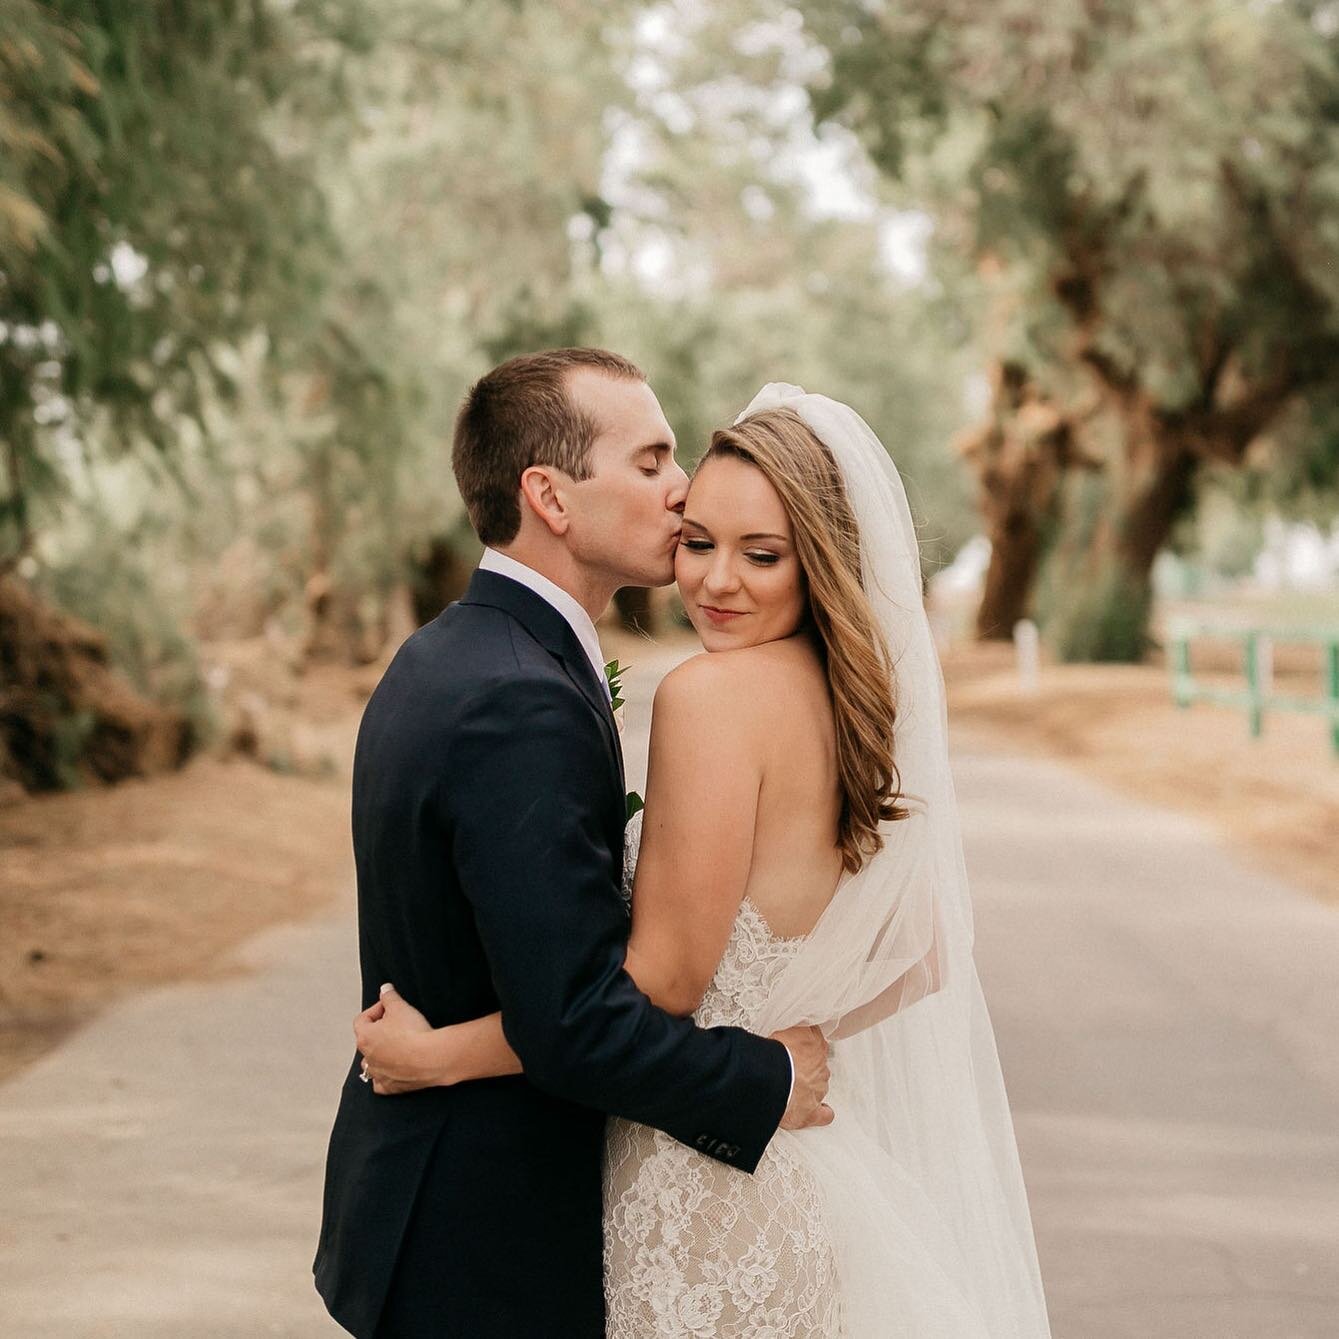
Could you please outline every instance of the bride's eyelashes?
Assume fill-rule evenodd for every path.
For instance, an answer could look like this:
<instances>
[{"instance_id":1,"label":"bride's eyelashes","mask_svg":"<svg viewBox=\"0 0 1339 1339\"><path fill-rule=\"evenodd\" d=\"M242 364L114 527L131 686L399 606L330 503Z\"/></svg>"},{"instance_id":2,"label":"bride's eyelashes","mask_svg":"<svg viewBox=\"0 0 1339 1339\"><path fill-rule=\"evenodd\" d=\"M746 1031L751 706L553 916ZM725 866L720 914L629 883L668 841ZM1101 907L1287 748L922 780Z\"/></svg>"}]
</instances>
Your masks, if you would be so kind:
<instances>
[{"instance_id":1,"label":"bride's eyelashes","mask_svg":"<svg viewBox=\"0 0 1339 1339\"><path fill-rule=\"evenodd\" d=\"M780 555L765 551L746 552L744 556L757 565L767 567L774 566L780 559ZM686 538L681 540L681 545L693 553L707 553L715 546L709 541L698 538Z\"/></svg>"}]
</instances>

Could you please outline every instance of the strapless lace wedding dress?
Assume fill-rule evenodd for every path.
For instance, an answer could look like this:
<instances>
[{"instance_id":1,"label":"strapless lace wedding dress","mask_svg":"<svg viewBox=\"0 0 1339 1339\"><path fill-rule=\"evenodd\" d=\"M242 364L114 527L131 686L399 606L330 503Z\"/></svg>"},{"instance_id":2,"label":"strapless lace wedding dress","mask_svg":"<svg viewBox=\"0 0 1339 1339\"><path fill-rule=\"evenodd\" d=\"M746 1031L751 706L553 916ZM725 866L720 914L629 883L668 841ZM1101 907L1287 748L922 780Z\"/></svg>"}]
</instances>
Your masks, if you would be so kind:
<instances>
[{"instance_id":1,"label":"strapless lace wedding dress","mask_svg":"<svg viewBox=\"0 0 1339 1339\"><path fill-rule=\"evenodd\" d=\"M839 1339L843 1332L841 1299L818 1186L788 1148L769 1145L752 1176L706 1156L645 1125L614 1118L608 1125L604 1179L604 1257L608 1339ZM722 958L694 1018L700 1026L732 1025L750 1029L767 999L774 978L803 941L775 936L751 900L742 903ZM630 830L625 890L629 886L638 832Z\"/></svg>"}]
</instances>

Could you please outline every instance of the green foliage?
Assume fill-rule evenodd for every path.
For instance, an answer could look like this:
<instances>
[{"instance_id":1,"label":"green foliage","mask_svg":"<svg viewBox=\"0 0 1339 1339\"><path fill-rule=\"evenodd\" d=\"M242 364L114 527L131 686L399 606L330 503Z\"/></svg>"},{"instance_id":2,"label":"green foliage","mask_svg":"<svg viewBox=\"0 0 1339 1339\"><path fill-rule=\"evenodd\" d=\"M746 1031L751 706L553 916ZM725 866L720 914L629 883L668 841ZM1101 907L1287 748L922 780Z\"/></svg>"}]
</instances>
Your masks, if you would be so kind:
<instances>
[{"instance_id":1,"label":"green foliage","mask_svg":"<svg viewBox=\"0 0 1339 1339\"><path fill-rule=\"evenodd\" d=\"M598 189L604 146L601 116L620 91L605 33L624 6L590 10L572 6L443 4L438 0L396 0L379 7L369 51L342 64L341 76L352 111L347 120L309 114L298 129L310 139L343 258L323 298L328 332L311 381L290 385L291 403L314 405L325 428L302 434L307 467L292 484L314 501L313 566L329 571L338 590L381 603L430 539L455 532L463 516L444 449L462 393L494 362L523 350L593 339L591 307L576 281L568 227L574 217L608 218ZM360 365L367 373L356 401L349 398ZM350 368L340 350L357 351Z\"/></svg>"},{"instance_id":2,"label":"green foliage","mask_svg":"<svg viewBox=\"0 0 1339 1339\"><path fill-rule=\"evenodd\" d=\"M1247 379L1268 375L1285 356L1300 384L1316 384L1319 359L1335 348L1336 255L1339 251L1339 47L1307 5L1247 6L1228 0L1142 0L1135 5L1092 7L1072 0L1041 8L1017 0L970 10L949 0L917 0L892 8L840 2L806 6L806 18L830 51L830 63L814 94L818 112L852 126L884 169L942 216L944 240L1005 268L1020 300L1009 316L1037 336L1037 355L1064 363L1077 327L1084 327L1118 374L1134 376L1167 407L1191 407L1227 357ZM870 73L879 68L910 71L907 88L892 96ZM1058 304L1064 319L1049 326L1036 315Z\"/></svg>"},{"instance_id":3,"label":"green foliage","mask_svg":"<svg viewBox=\"0 0 1339 1339\"><path fill-rule=\"evenodd\" d=\"M1103 479L1084 473L1067 480L1063 511L1065 522L1052 541L1044 559L1035 597L1036 614L1045 642L1060 662L1140 662L1150 646L1147 630L1152 598L1149 583L1132 576L1115 551L1116 532L1108 514L1108 496Z\"/></svg>"},{"instance_id":4,"label":"green foliage","mask_svg":"<svg viewBox=\"0 0 1339 1339\"><path fill-rule=\"evenodd\" d=\"M1244 478L1239 472L1208 471L1200 477L1196 507L1174 534L1171 547L1177 554L1193 560L1211 577L1232 579L1249 575L1262 544L1265 512L1263 508L1240 505L1236 499Z\"/></svg>"},{"instance_id":5,"label":"green foliage","mask_svg":"<svg viewBox=\"0 0 1339 1339\"><path fill-rule=\"evenodd\" d=\"M1268 510L1288 518L1326 524L1339 518L1339 401L1318 396L1300 410L1288 431L1260 444L1264 449L1252 453L1239 477L1218 481L1221 487L1230 487L1230 495L1238 505L1257 515Z\"/></svg>"},{"instance_id":6,"label":"green foliage","mask_svg":"<svg viewBox=\"0 0 1339 1339\"><path fill-rule=\"evenodd\" d=\"M880 258L880 206L837 216L782 167L791 134L813 135L779 47L740 55L724 10L664 55L665 76L697 118L691 135L635 77L641 6L388 0L372 9L343 0L12 2L0 17L0 459L0 569L28 549L21 571L45 593L107 631L117 659L146 690L204 713L193 648L196 638L267 634L310 646L317 617L375 648L392 594L431 539L460 534L463 521L444 450L463 390L495 360L536 347L595 341L625 351L646 366L690 462L766 380L791 379L858 405L905 471L933 565L969 530L962 477L944 445L960 421L966 359L960 318L940 294L900 283ZM659 246L671 259L657 276L642 261Z\"/></svg>"},{"instance_id":7,"label":"green foliage","mask_svg":"<svg viewBox=\"0 0 1339 1339\"><path fill-rule=\"evenodd\" d=\"M145 678L127 608L159 604L163 620L192 616L170 573L183 570L210 633L253 632L276 616L295 638L303 634L305 590L313 576L329 585L341 614L374 625L422 539L451 531L460 515L443 448L461 392L493 359L537 344L585 339L590 320L572 285L571 217L609 221L599 190L603 112L619 88L605 31L622 7L477 6L429 0L390 0L372 13L346 0L205 4L16 3L0 19L0 414L0 570L31 549L23 570L110 630L131 674ZM176 565L103 568L120 590L77 579L80 562L97 562L100 498L88 483L129 447L146 471L134 491L137 525L157 525ZM223 588L235 567L264 589L227 596ZM128 538L120 519L106 515L107 536Z\"/></svg>"},{"instance_id":8,"label":"green foliage","mask_svg":"<svg viewBox=\"0 0 1339 1339\"><path fill-rule=\"evenodd\" d=\"M1102 479L1085 473L1066 480L1062 511L1063 519L1046 550L1034 600L1037 620L1051 652L1063 663L1090 661L1140 661L1148 647L1146 625L1151 596L1146 584L1131 579L1113 552L1114 532L1109 522L1107 490Z\"/></svg>"},{"instance_id":9,"label":"green foliage","mask_svg":"<svg viewBox=\"0 0 1339 1339\"><path fill-rule=\"evenodd\" d=\"M104 635L113 662L147 698L183 711L191 722L194 739L206 740L214 733L213 713L199 663L195 640L188 631L193 596L190 567L181 560L181 520L193 504L176 484L154 479L153 460L130 458L92 460L63 502L59 526L42 538L32 585L52 603L97 628Z\"/></svg>"},{"instance_id":10,"label":"green foliage","mask_svg":"<svg viewBox=\"0 0 1339 1339\"><path fill-rule=\"evenodd\" d=\"M320 199L301 161L285 152L269 132L267 116L289 87L301 87L305 73L298 20L250 3L91 3L83 0L43 6L18 0L7 8L0 43L0 134L19 151L6 159L0 208L0 440L6 452L9 558L27 543L34 487L60 490L63 458L91 431L122 447L143 444L170 459L183 416L200 418L202 388L227 382L217 357L220 344L260 325L286 337L301 332L331 247Z\"/></svg>"},{"instance_id":11,"label":"green foliage","mask_svg":"<svg viewBox=\"0 0 1339 1339\"><path fill-rule=\"evenodd\" d=\"M909 284L889 270L880 233L890 214L874 194L838 210L794 169L798 157L818 150L811 118L795 83L802 45L786 7L744 1L709 7L674 5L656 8L668 35L649 49L659 77L617 125L620 134L636 141L641 157L632 179L619 183L613 222L603 244L602 283L595 289L601 341L626 352L644 366L676 432L681 460L690 465L706 450L713 429L729 424L763 383L787 380L853 404L877 431L905 475L928 566L940 566L970 535L973 529L964 473L947 445L965 415L963 389L972 359L954 302L934 286ZM663 257L651 279L638 275L630 261L641 252ZM844 166L860 181L859 155Z\"/></svg>"},{"instance_id":12,"label":"green foliage","mask_svg":"<svg viewBox=\"0 0 1339 1339\"><path fill-rule=\"evenodd\" d=\"M1112 7L1065 0L1041 7L1024 0L970 7L957 0L911 0L895 5L857 0L815 0L803 13L828 58L811 82L815 114L856 133L897 197L936 215L937 260L955 274L962 255L975 266L975 323L985 350L1022 365L1044 393L1085 426L1100 409L1112 482L1106 501L1116 527L1149 526L1133 553L1155 552L1175 507L1152 517L1118 477L1126 459L1192 457L1254 472L1253 492L1282 507L1333 512L1339 498L1331 409L1339 336L1339 45L1332 7L1296 1L1246 6L1237 0L1144 0ZM1143 556L1129 559L1128 577L1087 587L1080 602L1100 608L1130 592L1129 621L1148 606ZM1073 645L1136 645L1139 640L1086 615L1077 619ZM1257 446L1266 431L1275 438L1262 463Z\"/></svg>"},{"instance_id":13,"label":"green foliage","mask_svg":"<svg viewBox=\"0 0 1339 1339\"><path fill-rule=\"evenodd\" d=\"M621 665L616 658L606 663L604 667L604 672L611 697L611 710L616 712L624 703L622 696L622 677L630 667Z\"/></svg>"},{"instance_id":14,"label":"green foliage","mask_svg":"<svg viewBox=\"0 0 1339 1339\"><path fill-rule=\"evenodd\" d=\"M1139 663L1149 648L1147 628L1152 596L1147 583L1133 580L1127 570L1108 560L1100 563L1100 569L1095 578L1075 583L1066 589L1048 621L1047 640L1057 659L1063 663L1086 662Z\"/></svg>"}]
</instances>

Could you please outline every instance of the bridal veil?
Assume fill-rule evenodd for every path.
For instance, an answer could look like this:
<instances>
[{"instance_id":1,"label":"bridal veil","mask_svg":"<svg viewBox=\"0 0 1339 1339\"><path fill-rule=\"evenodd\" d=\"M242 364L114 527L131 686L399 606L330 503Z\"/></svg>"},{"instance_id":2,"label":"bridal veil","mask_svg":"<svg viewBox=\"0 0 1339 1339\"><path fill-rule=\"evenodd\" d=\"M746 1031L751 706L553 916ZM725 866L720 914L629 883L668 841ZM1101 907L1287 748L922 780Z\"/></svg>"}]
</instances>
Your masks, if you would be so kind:
<instances>
[{"instance_id":1,"label":"bridal veil","mask_svg":"<svg viewBox=\"0 0 1339 1339\"><path fill-rule=\"evenodd\" d=\"M883 848L840 885L813 932L778 980L757 1031L769 1033L803 1022L820 1025L833 1042L832 1126L779 1135L809 1164L823 1189L845 1299L847 1339L1047 1339L1049 1329L1017 1148L991 1026L973 959L973 920L948 748L944 683L925 610L916 531L898 471L872 430L850 406L775 382L763 388L739 418L779 407L794 409L834 456L860 530L863 584L885 642L897 713L894 754L907 818L882 824Z\"/></svg>"}]
</instances>

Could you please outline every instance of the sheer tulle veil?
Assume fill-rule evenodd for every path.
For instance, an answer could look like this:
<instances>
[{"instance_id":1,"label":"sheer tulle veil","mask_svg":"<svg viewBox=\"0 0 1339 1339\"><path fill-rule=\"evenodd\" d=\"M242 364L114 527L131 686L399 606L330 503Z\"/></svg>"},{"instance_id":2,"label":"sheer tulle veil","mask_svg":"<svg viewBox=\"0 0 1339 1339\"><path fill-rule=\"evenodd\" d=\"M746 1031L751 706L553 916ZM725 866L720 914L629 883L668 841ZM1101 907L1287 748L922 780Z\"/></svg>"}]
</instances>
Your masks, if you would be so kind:
<instances>
[{"instance_id":1,"label":"sheer tulle veil","mask_svg":"<svg viewBox=\"0 0 1339 1339\"><path fill-rule=\"evenodd\" d=\"M833 1040L832 1126L776 1136L812 1167L824 1194L846 1302L848 1339L1045 1339L1049 1330L1016 1143L991 1026L973 960L973 919L948 752L944 683L924 606L916 532L898 469L865 421L847 405L775 382L761 390L739 419L782 405L797 412L835 458L860 529L863 584L886 644L897 712L894 753L909 818L883 824L884 848L841 884L810 937L780 975L757 1030L766 1034L799 1023L819 1024Z\"/></svg>"}]
</instances>

